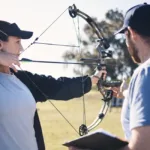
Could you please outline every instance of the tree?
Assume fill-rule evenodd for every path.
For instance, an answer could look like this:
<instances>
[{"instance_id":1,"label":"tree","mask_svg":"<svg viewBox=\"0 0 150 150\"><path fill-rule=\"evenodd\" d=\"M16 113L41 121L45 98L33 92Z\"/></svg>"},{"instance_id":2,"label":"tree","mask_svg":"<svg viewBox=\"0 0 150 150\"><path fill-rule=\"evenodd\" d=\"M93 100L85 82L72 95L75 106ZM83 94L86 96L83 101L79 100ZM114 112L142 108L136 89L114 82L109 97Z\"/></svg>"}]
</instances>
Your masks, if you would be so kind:
<instances>
[{"instance_id":1,"label":"tree","mask_svg":"<svg viewBox=\"0 0 150 150\"><path fill-rule=\"evenodd\" d=\"M105 15L105 20L101 20L100 23L95 17L94 19L98 25L101 29L103 33L105 38L107 38L109 43L110 43L111 47L110 49L113 51L113 58L115 58L116 62L114 61L111 62L111 65L108 65L107 68L108 76L112 78L110 79L115 79L119 77L119 75L125 75L128 77L130 77L132 75L133 71L137 66L137 65L133 63L132 59L130 57L125 43L125 39L121 37L122 38L118 38L115 36L113 36L114 32L116 31L122 26L123 22L123 13L117 9L115 10L110 9ZM94 44L97 37L96 36L94 32L88 24L86 24L84 28L84 32L88 38L80 41L83 46L82 50L81 48L82 53L82 57L81 54L79 52L74 49L75 50L65 52L63 56L64 59L67 60L73 60L80 61L81 57L88 58L98 58L98 53L96 49L94 48ZM95 67L96 66L90 65L84 65L84 66L86 69L86 74L91 74L93 71ZM77 74L81 74L81 72L78 68L74 68L74 72ZM92 51L91 49L92 46Z\"/></svg>"}]
</instances>

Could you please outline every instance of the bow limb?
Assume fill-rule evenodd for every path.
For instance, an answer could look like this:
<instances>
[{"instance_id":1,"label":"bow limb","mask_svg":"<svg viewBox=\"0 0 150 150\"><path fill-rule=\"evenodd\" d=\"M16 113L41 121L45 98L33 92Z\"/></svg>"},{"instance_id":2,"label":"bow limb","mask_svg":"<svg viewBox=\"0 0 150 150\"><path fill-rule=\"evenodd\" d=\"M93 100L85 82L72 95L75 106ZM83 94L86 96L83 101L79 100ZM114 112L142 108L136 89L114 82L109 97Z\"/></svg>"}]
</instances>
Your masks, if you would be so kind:
<instances>
[{"instance_id":1,"label":"bow limb","mask_svg":"<svg viewBox=\"0 0 150 150\"><path fill-rule=\"evenodd\" d=\"M105 49L108 49L109 47L109 45L107 41L104 37L102 32L98 25L94 20L94 18L93 20L90 16L83 12L78 9L77 8L74 3L73 6L69 6L69 13L72 18L76 18L74 17L79 16L82 18L91 26L98 38L100 43L102 44L100 45L103 45Z\"/></svg>"},{"instance_id":2,"label":"bow limb","mask_svg":"<svg viewBox=\"0 0 150 150\"><path fill-rule=\"evenodd\" d=\"M97 118L96 118L92 124L87 127L88 131L90 131L99 125L105 116L109 107L108 103L109 104L108 102L104 102L102 108L99 113Z\"/></svg>"}]
</instances>

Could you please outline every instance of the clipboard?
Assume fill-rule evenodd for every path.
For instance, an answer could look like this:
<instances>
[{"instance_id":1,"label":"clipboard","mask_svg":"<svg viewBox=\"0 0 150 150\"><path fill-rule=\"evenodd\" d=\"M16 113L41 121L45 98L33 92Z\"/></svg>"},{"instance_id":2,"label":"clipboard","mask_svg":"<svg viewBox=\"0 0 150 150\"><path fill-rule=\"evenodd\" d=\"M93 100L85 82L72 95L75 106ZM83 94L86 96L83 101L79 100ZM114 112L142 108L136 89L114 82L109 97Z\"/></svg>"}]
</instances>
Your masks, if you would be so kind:
<instances>
[{"instance_id":1,"label":"clipboard","mask_svg":"<svg viewBox=\"0 0 150 150\"><path fill-rule=\"evenodd\" d=\"M102 129L98 130L89 134L83 136L71 141L64 143L63 146L67 146L68 147L72 146L77 147L83 149L100 150L115 150L125 146L129 143L128 142L119 138L116 136Z\"/></svg>"}]
</instances>

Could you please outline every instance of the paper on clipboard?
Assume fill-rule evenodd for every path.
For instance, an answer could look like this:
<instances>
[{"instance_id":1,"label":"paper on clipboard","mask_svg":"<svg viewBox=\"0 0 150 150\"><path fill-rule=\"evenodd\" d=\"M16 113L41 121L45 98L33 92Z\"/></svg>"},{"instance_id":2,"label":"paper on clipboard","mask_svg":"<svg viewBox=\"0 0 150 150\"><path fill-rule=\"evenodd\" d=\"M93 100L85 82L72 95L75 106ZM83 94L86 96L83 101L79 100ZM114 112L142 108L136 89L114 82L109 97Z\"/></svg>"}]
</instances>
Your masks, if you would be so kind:
<instances>
[{"instance_id":1,"label":"paper on clipboard","mask_svg":"<svg viewBox=\"0 0 150 150\"><path fill-rule=\"evenodd\" d=\"M96 130L96 131L86 135L78 138L74 140L64 143L63 145L68 147L71 146L78 147L83 149L100 150L115 150L120 148L128 144L128 142L123 140L112 134L102 129L98 129L100 130Z\"/></svg>"}]
</instances>

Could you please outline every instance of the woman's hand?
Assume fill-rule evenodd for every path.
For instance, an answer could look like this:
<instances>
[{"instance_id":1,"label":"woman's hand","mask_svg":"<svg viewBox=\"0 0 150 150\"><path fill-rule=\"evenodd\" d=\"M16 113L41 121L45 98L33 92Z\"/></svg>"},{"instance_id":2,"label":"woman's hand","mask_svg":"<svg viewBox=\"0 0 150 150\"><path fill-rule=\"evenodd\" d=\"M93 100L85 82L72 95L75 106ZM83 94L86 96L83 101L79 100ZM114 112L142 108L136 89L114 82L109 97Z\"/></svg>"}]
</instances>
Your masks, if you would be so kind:
<instances>
[{"instance_id":1,"label":"woman's hand","mask_svg":"<svg viewBox=\"0 0 150 150\"><path fill-rule=\"evenodd\" d=\"M92 85L93 84L97 84L100 78L102 78L104 81L106 78L107 73L106 70L99 70L101 71L96 71L94 75L91 76Z\"/></svg>"},{"instance_id":2,"label":"woman's hand","mask_svg":"<svg viewBox=\"0 0 150 150\"><path fill-rule=\"evenodd\" d=\"M0 65L12 68L16 73L17 71L17 70L16 66L20 67L19 59L17 55L12 54L5 52L0 52Z\"/></svg>"}]
</instances>

